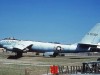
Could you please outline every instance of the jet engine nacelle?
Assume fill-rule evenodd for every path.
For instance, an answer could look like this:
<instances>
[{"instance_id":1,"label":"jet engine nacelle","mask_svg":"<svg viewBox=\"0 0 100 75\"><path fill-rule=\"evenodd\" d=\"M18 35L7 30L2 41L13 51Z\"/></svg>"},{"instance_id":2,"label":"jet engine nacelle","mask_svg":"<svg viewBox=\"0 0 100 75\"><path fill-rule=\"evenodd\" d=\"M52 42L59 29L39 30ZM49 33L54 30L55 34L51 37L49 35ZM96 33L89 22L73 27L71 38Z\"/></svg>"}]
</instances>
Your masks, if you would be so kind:
<instances>
[{"instance_id":1,"label":"jet engine nacelle","mask_svg":"<svg viewBox=\"0 0 100 75\"><path fill-rule=\"evenodd\" d=\"M12 51L13 49L13 47L9 45L4 45L3 47L7 50Z\"/></svg>"},{"instance_id":2,"label":"jet engine nacelle","mask_svg":"<svg viewBox=\"0 0 100 75\"><path fill-rule=\"evenodd\" d=\"M56 57L58 54L59 53L51 52L46 52L42 55L45 57Z\"/></svg>"},{"instance_id":3,"label":"jet engine nacelle","mask_svg":"<svg viewBox=\"0 0 100 75\"><path fill-rule=\"evenodd\" d=\"M96 47L91 47L90 50L92 52L100 52L100 48Z\"/></svg>"}]
</instances>

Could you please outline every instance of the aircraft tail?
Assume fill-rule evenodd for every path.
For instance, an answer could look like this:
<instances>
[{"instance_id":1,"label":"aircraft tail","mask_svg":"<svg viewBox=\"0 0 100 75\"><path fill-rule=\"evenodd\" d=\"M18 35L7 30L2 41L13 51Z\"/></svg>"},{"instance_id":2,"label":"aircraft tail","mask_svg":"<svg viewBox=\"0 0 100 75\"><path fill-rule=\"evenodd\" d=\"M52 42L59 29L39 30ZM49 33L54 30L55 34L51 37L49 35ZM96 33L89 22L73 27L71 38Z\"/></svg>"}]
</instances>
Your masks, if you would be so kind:
<instances>
[{"instance_id":1,"label":"aircraft tail","mask_svg":"<svg viewBox=\"0 0 100 75\"><path fill-rule=\"evenodd\" d=\"M100 42L100 23L98 23L87 33L81 41L80 43L87 44L98 44L96 43Z\"/></svg>"}]
</instances>

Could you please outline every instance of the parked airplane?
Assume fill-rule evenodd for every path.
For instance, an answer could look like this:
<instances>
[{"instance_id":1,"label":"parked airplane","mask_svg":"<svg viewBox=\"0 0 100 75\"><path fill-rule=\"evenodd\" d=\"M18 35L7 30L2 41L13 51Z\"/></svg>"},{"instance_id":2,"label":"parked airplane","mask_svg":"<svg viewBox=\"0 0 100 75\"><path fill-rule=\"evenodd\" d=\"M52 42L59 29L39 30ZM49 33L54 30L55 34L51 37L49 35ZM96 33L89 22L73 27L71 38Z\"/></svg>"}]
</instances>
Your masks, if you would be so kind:
<instances>
[{"instance_id":1,"label":"parked airplane","mask_svg":"<svg viewBox=\"0 0 100 75\"><path fill-rule=\"evenodd\" d=\"M100 50L100 23L98 23L91 31L87 33L83 39L79 42L74 44L69 45L63 44L58 44L45 42L29 41L24 40L10 39L4 39L0 41L0 45L1 47L7 49L5 50L10 51L15 52L17 57L22 57L22 54L25 52L35 52L44 53L44 56L48 57L50 56L55 57L60 53L71 53L86 52L99 52Z\"/></svg>"}]
</instances>

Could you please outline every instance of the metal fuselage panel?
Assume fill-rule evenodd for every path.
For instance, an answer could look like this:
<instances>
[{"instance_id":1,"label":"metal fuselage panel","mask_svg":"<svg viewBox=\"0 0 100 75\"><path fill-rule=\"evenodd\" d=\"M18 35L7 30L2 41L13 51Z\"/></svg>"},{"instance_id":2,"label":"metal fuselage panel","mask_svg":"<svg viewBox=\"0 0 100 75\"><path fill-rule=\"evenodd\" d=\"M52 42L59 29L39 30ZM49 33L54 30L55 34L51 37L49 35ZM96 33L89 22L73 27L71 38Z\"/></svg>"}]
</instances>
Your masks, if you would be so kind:
<instances>
[{"instance_id":1,"label":"metal fuselage panel","mask_svg":"<svg viewBox=\"0 0 100 75\"><path fill-rule=\"evenodd\" d=\"M46 42L48 43L44 42L42 42L30 41L16 40L2 40L1 42L0 40L0 45L10 51L13 51L13 48L18 48L22 50L27 47L27 46L32 45L32 46L29 51L32 52L39 52L43 53L48 52L53 52L66 53L72 53L83 52L87 52L88 50L89 49L82 48L79 46L77 45L79 44L66 45L60 44L50 43Z\"/></svg>"}]
</instances>

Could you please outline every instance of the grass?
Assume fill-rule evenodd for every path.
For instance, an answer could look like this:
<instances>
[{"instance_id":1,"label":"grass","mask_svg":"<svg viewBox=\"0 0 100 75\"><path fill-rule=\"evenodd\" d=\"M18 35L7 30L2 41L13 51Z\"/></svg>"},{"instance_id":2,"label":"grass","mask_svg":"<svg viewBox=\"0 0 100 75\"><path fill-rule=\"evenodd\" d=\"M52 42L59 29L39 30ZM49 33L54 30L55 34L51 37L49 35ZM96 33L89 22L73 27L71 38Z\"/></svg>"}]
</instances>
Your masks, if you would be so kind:
<instances>
[{"instance_id":1,"label":"grass","mask_svg":"<svg viewBox=\"0 0 100 75\"><path fill-rule=\"evenodd\" d=\"M49 69L49 67L43 66L21 66L14 64L16 65L9 65L8 67L2 66L0 68L0 75L25 75L26 71L27 73L31 73L29 75L39 75L47 73L47 72ZM27 75L29 74L26 74Z\"/></svg>"},{"instance_id":2,"label":"grass","mask_svg":"<svg viewBox=\"0 0 100 75\"><path fill-rule=\"evenodd\" d=\"M79 56L71 56L63 57L51 58L37 57L30 57L32 56L27 57L23 57L19 59L7 59L8 54L6 55L5 53L4 56L1 52L0 57L0 75L25 75L26 72L27 70L27 74L26 75L39 75L45 74L50 71L50 70L49 66L45 66L48 65L62 65L71 66L75 65L73 66L77 66L81 65L82 62L91 61L97 61L95 60L99 57L95 57L91 56L93 57L89 57L81 56L83 57ZM4 64L5 62L9 63L13 63L11 64ZM23 64L25 65L22 65ZM30 65L27 65L28 64Z\"/></svg>"}]
</instances>

